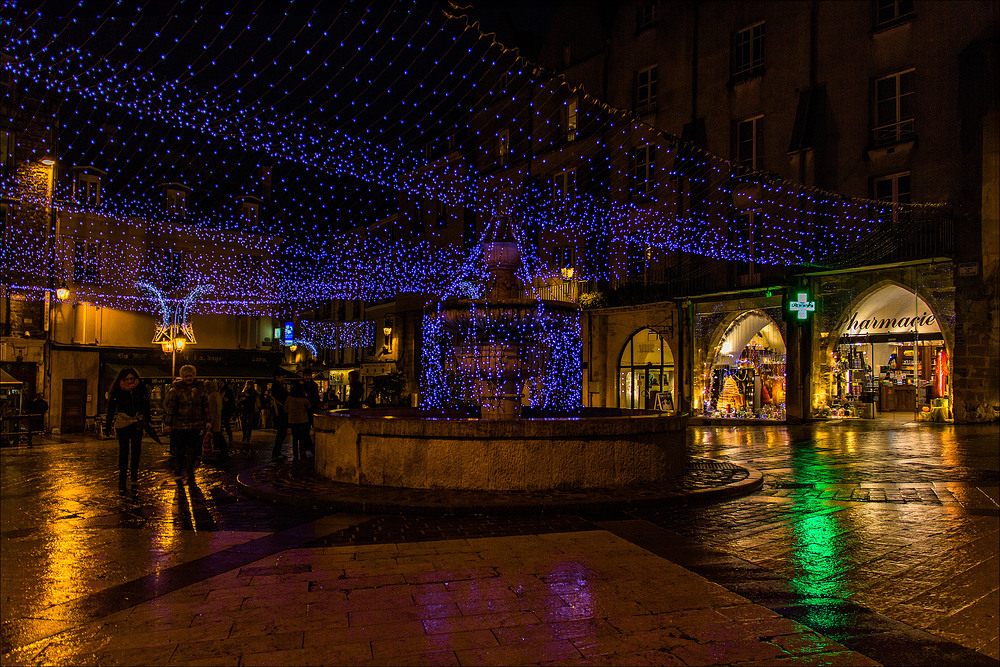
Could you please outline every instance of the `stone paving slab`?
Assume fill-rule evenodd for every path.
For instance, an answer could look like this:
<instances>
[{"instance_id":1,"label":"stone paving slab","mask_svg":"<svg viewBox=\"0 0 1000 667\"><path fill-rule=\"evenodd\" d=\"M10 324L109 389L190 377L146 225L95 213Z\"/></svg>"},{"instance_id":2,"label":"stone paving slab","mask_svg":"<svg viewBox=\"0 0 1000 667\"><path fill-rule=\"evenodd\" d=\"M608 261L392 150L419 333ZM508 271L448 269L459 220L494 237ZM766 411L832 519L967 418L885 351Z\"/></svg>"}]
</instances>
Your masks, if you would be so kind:
<instances>
[{"instance_id":1,"label":"stone paving slab","mask_svg":"<svg viewBox=\"0 0 1000 667\"><path fill-rule=\"evenodd\" d=\"M538 665L605 664L627 665L804 664L879 665L876 661L603 529L582 532L373 545L345 545L285 550L17 649L4 656L4 664L195 665L298 665L515 664Z\"/></svg>"},{"instance_id":2,"label":"stone paving slab","mask_svg":"<svg viewBox=\"0 0 1000 667\"><path fill-rule=\"evenodd\" d=\"M414 489L360 486L332 481L316 473L311 459L294 463L278 462L241 472L236 478L241 491L252 497L297 506L305 506L337 511L379 513L456 514L551 514L611 512L630 507L676 505L698 502L710 502L752 493L762 487L763 475L753 468L707 458L689 457L684 476L660 483L603 489L493 492L479 491Z\"/></svg>"}]
</instances>

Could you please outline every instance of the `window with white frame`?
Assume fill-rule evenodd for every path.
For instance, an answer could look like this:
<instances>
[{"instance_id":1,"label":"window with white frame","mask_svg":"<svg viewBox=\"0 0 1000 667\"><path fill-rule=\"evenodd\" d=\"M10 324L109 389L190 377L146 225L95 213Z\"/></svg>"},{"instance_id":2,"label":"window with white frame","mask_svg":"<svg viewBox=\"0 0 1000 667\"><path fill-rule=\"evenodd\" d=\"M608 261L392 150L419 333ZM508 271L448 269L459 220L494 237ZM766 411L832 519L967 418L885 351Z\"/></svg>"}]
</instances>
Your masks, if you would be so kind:
<instances>
[{"instance_id":1,"label":"window with white frame","mask_svg":"<svg viewBox=\"0 0 1000 667\"><path fill-rule=\"evenodd\" d=\"M508 129L501 129L497 135L496 155L498 164L505 165L508 163L510 152L510 138Z\"/></svg>"},{"instance_id":2,"label":"window with white frame","mask_svg":"<svg viewBox=\"0 0 1000 667\"><path fill-rule=\"evenodd\" d=\"M101 193L101 180L99 175L85 172L79 172L76 176L73 182L73 197L76 202L90 206L99 206Z\"/></svg>"},{"instance_id":3,"label":"window with white frame","mask_svg":"<svg viewBox=\"0 0 1000 667\"><path fill-rule=\"evenodd\" d=\"M579 107L579 97L573 96L565 102L563 117L563 122L564 138L566 142L573 141L577 138Z\"/></svg>"},{"instance_id":4,"label":"window with white frame","mask_svg":"<svg viewBox=\"0 0 1000 667\"><path fill-rule=\"evenodd\" d=\"M876 79L874 88L875 104L873 142L876 146L893 144L910 138L914 135L915 97L915 70L909 69Z\"/></svg>"},{"instance_id":5,"label":"window with white frame","mask_svg":"<svg viewBox=\"0 0 1000 667\"><path fill-rule=\"evenodd\" d=\"M639 70L636 74L635 90L636 108L637 112L642 113L654 110L656 103L658 70L657 65L652 65Z\"/></svg>"},{"instance_id":6,"label":"window with white frame","mask_svg":"<svg viewBox=\"0 0 1000 667\"><path fill-rule=\"evenodd\" d=\"M734 162L740 166L752 170L756 170L761 168L759 156L759 140L763 116L755 116L735 124L733 154Z\"/></svg>"},{"instance_id":7,"label":"window with white frame","mask_svg":"<svg viewBox=\"0 0 1000 667\"><path fill-rule=\"evenodd\" d=\"M646 145L632 151L630 161L630 192L633 197L640 197L652 193L654 184L655 150L652 146Z\"/></svg>"},{"instance_id":8,"label":"window with white frame","mask_svg":"<svg viewBox=\"0 0 1000 667\"><path fill-rule=\"evenodd\" d=\"M643 0L639 5L637 9L637 31L641 31L651 27L657 22L659 14L659 0Z\"/></svg>"},{"instance_id":9,"label":"window with white frame","mask_svg":"<svg viewBox=\"0 0 1000 667\"><path fill-rule=\"evenodd\" d=\"M731 77L739 77L752 75L763 71L764 65L764 23L760 22L734 33L732 41L732 54Z\"/></svg>"},{"instance_id":10,"label":"window with white frame","mask_svg":"<svg viewBox=\"0 0 1000 667\"><path fill-rule=\"evenodd\" d=\"M913 0L876 0L875 13L875 26L878 28L894 24L905 20L913 14Z\"/></svg>"}]
</instances>

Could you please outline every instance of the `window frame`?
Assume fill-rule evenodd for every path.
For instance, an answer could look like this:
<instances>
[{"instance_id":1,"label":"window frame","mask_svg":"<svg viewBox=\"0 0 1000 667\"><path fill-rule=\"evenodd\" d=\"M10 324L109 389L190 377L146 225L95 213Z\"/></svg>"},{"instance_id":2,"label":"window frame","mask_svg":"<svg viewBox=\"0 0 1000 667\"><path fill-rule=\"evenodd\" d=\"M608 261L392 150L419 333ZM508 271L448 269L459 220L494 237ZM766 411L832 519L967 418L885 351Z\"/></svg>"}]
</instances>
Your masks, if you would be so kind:
<instances>
[{"instance_id":1,"label":"window frame","mask_svg":"<svg viewBox=\"0 0 1000 667\"><path fill-rule=\"evenodd\" d=\"M871 140L873 146L888 146L911 140L915 135L915 119L916 79L915 68L910 67L874 79L872 87L872 128ZM881 83L894 80L894 92L892 96L883 97ZM883 117L883 102L893 102L891 119ZM910 89L903 91L903 77L909 75ZM908 114L904 107L909 106Z\"/></svg>"},{"instance_id":2,"label":"window frame","mask_svg":"<svg viewBox=\"0 0 1000 667\"><path fill-rule=\"evenodd\" d=\"M659 14L660 4L659 0L641 0L636 9L636 32L639 33L655 26L659 19Z\"/></svg>"},{"instance_id":3,"label":"window frame","mask_svg":"<svg viewBox=\"0 0 1000 667\"><path fill-rule=\"evenodd\" d=\"M249 226L255 226L260 223L260 207L258 202L244 199L240 203L240 219L243 224Z\"/></svg>"},{"instance_id":4,"label":"window frame","mask_svg":"<svg viewBox=\"0 0 1000 667\"><path fill-rule=\"evenodd\" d=\"M567 142L575 141L578 137L579 133L579 96L573 95L564 102L562 123L563 133L563 139Z\"/></svg>"},{"instance_id":5,"label":"window frame","mask_svg":"<svg viewBox=\"0 0 1000 667\"><path fill-rule=\"evenodd\" d=\"M577 171L575 167L571 167L554 173L552 178L553 188L553 199L557 211L562 212L566 210L568 202L577 192Z\"/></svg>"},{"instance_id":6,"label":"window frame","mask_svg":"<svg viewBox=\"0 0 1000 667\"><path fill-rule=\"evenodd\" d=\"M658 69L658 64L654 63L636 71L635 76L635 111L641 114L655 111L657 105ZM643 76L646 75L646 80L643 84Z\"/></svg>"},{"instance_id":7,"label":"window frame","mask_svg":"<svg viewBox=\"0 0 1000 667\"><path fill-rule=\"evenodd\" d=\"M912 177L910 171L902 171L872 178L872 198L878 201L892 204L892 223L897 225L900 221L900 205L912 203ZM879 185L887 182L890 186L888 197L879 195ZM900 197L903 192L900 188L900 182L905 178L907 188L904 196Z\"/></svg>"},{"instance_id":8,"label":"window frame","mask_svg":"<svg viewBox=\"0 0 1000 667\"><path fill-rule=\"evenodd\" d=\"M644 198L651 195L655 186L655 146L650 144L634 147L630 153L629 178L629 194L634 199Z\"/></svg>"},{"instance_id":9,"label":"window frame","mask_svg":"<svg viewBox=\"0 0 1000 667\"><path fill-rule=\"evenodd\" d=\"M101 193L102 187L100 175L85 172L81 172L76 174L73 180L73 199L78 203L90 206L100 206Z\"/></svg>"},{"instance_id":10,"label":"window frame","mask_svg":"<svg viewBox=\"0 0 1000 667\"><path fill-rule=\"evenodd\" d=\"M738 80L761 75L765 69L765 22L761 20L732 33L731 42L730 75L732 80ZM746 60L743 56L743 45L745 45L748 52Z\"/></svg>"},{"instance_id":11,"label":"window frame","mask_svg":"<svg viewBox=\"0 0 1000 667\"><path fill-rule=\"evenodd\" d=\"M101 241L87 240L74 241L72 269L73 280L74 284L98 284L100 280L101 268Z\"/></svg>"},{"instance_id":12,"label":"window frame","mask_svg":"<svg viewBox=\"0 0 1000 667\"><path fill-rule=\"evenodd\" d=\"M737 279L743 278L745 284L750 276L759 276L760 272L758 266L756 247L758 239L756 232L758 227L756 218L758 212L751 210L738 213L734 219L731 229L732 235L736 237L741 234L748 236L749 259L734 259L734 269Z\"/></svg>"},{"instance_id":13,"label":"window frame","mask_svg":"<svg viewBox=\"0 0 1000 667\"><path fill-rule=\"evenodd\" d=\"M510 133L508 128L502 128L497 132L496 155L497 164L504 166L508 164L510 156Z\"/></svg>"},{"instance_id":14,"label":"window frame","mask_svg":"<svg viewBox=\"0 0 1000 667\"><path fill-rule=\"evenodd\" d=\"M872 14L873 30L877 31L905 23L913 19L915 15L913 4L913 0L873 0L872 5ZM891 16L884 17L883 10L891 7Z\"/></svg>"},{"instance_id":15,"label":"window frame","mask_svg":"<svg viewBox=\"0 0 1000 667\"><path fill-rule=\"evenodd\" d=\"M762 167L760 144L763 113L742 120L734 121L732 162L740 168L758 172ZM751 129L751 155L748 163L742 154L742 148L744 144L742 130L748 123Z\"/></svg>"},{"instance_id":16,"label":"window frame","mask_svg":"<svg viewBox=\"0 0 1000 667\"><path fill-rule=\"evenodd\" d=\"M177 216L184 216L187 212L187 191L180 188L171 188L169 187L165 189L166 204L168 212Z\"/></svg>"}]
</instances>

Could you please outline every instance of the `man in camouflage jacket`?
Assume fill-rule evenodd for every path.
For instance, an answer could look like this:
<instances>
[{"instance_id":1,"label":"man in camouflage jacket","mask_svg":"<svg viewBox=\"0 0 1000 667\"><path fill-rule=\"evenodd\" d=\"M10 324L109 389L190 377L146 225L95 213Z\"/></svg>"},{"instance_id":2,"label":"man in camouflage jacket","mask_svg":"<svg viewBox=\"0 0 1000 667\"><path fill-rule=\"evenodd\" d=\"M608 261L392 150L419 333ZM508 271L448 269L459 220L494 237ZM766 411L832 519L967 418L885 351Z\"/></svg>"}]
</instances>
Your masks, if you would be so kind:
<instances>
[{"instance_id":1,"label":"man in camouflage jacket","mask_svg":"<svg viewBox=\"0 0 1000 667\"><path fill-rule=\"evenodd\" d=\"M170 435L174 459L174 473L181 478L185 473L192 478L201 448L202 434L212 426L209 415L207 394L202 381L196 379L196 370L194 366L186 365L180 368L180 379L175 380L168 392L164 401L164 431Z\"/></svg>"}]
</instances>

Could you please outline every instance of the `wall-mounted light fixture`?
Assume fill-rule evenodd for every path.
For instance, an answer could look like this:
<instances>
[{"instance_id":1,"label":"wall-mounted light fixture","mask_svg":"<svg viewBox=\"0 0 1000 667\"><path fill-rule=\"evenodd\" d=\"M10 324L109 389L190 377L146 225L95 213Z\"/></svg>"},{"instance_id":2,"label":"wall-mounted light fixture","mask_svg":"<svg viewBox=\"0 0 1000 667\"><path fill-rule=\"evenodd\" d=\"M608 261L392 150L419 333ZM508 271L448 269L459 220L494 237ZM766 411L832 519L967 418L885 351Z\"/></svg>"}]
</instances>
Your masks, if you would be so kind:
<instances>
[{"instance_id":1,"label":"wall-mounted light fixture","mask_svg":"<svg viewBox=\"0 0 1000 667\"><path fill-rule=\"evenodd\" d=\"M387 316L384 321L384 325L382 330L384 338L384 343L383 354L387 354L391 352L392 342L392 320Z\"/></svg>"}]
</instances>

